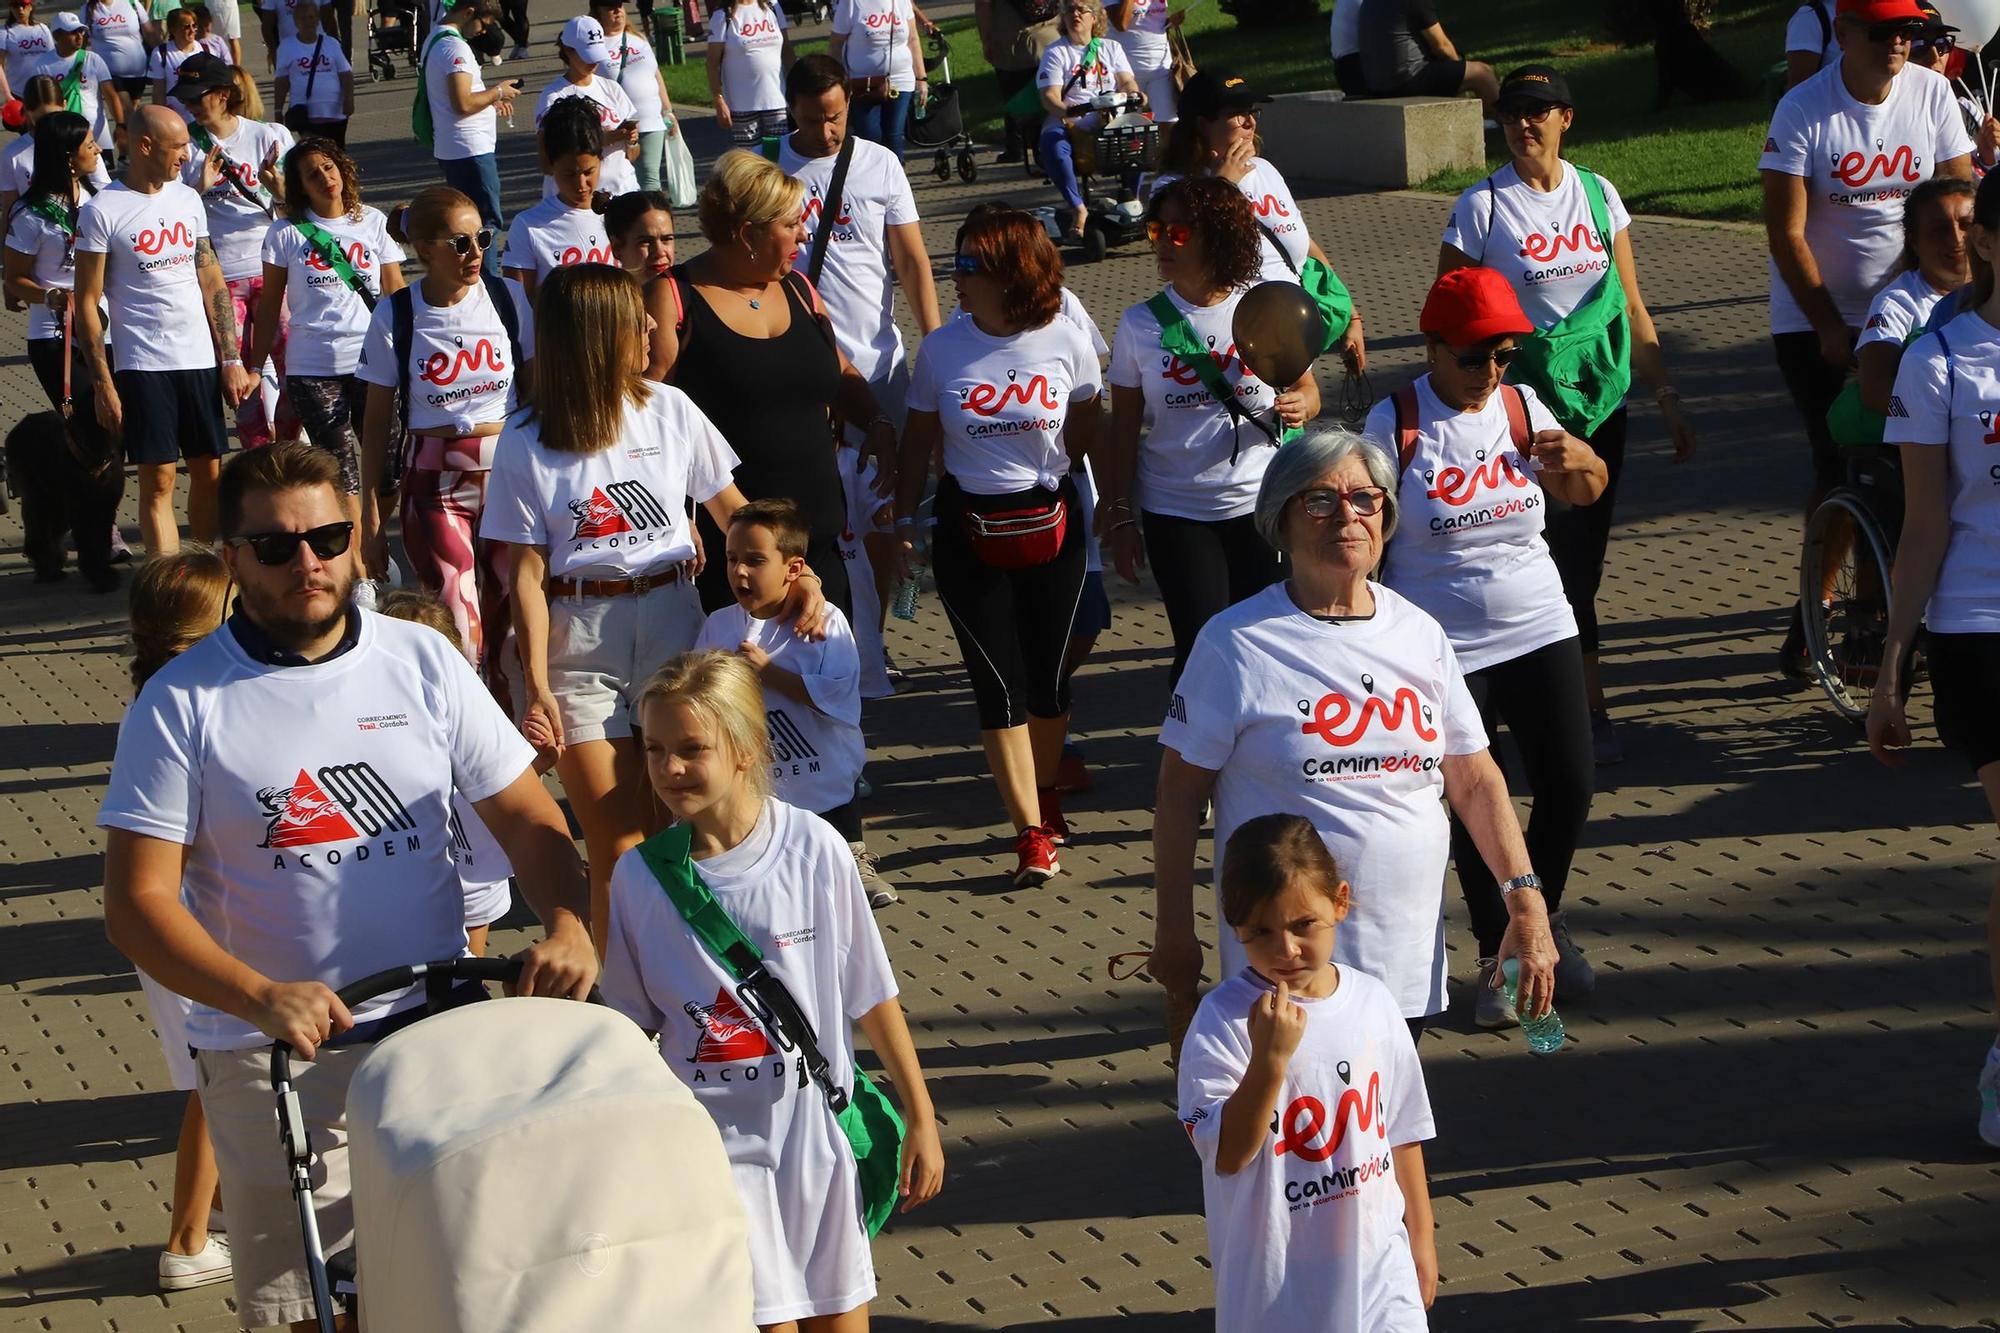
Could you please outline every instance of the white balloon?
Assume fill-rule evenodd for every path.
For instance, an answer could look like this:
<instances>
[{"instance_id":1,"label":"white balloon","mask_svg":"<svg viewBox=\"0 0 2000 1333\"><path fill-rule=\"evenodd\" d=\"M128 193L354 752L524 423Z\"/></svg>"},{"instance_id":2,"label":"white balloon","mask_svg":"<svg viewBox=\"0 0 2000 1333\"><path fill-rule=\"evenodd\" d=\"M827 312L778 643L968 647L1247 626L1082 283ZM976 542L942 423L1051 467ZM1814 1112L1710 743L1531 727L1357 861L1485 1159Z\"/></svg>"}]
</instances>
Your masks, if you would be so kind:
<instances>
[{"instance_id":1,"label":"white balloon","mask_svg":"<svg viewBox=\"0 0 2000 1333\"><path fill-rule=\"evenodd\" d=\"M1959 28L1958 40L1963 46L1982 46L1991 41L2000 28L2000 0L1931 0L1944 22Z\"/></svg>"}]
</instances>

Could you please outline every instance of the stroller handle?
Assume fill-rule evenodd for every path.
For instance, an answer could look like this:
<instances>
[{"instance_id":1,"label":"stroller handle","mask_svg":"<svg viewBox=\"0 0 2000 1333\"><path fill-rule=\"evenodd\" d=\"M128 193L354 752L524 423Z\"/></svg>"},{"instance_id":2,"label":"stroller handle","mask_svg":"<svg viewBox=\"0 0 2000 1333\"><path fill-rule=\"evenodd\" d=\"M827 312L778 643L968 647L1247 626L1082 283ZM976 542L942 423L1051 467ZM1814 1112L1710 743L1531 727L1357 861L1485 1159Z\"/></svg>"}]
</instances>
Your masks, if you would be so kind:
<instances>
[{"instance_id":1,"label":"stroller handle","mask_svg":"<svg viewBox=\"0 0 2000 1333\"><path fill-rule=\"evenodd\" d=\"M379 996L404 989L420 981L438 982L440 990L462 981L498 981L504 983L518 981L523 965L519 958L466 956L394 967L360 979L340 989L336 996L349 1010ZM274 1086L289 1082L293 1046L287 1040L273 1042L271 1067ZM436 1012L432 997L438 991L426 995L426 1011Z\"/></svg>"}]
</instances>

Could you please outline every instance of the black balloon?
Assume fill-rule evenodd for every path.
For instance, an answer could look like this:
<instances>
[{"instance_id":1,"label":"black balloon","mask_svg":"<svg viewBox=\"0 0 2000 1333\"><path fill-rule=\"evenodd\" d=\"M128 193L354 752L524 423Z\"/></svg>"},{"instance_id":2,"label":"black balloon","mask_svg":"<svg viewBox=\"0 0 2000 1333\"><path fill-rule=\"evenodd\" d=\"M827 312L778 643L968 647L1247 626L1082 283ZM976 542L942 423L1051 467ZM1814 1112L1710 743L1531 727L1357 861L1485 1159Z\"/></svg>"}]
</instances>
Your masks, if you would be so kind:
<instances>
[{"instance_id":1,"label":"black balloon","mask_svg":"<svg viewBox=\"0 0 2000 1333\"><path fill-rule=\"evenodd\" d=\"M1235 312L1232 331L1239 359L1261 380L1280 392L1305 374L1324 341L1324 326L1319 308L1299 284L1286 281L1267 281L1250 288L1242 297Z\"/></svg>"}]
</instances>

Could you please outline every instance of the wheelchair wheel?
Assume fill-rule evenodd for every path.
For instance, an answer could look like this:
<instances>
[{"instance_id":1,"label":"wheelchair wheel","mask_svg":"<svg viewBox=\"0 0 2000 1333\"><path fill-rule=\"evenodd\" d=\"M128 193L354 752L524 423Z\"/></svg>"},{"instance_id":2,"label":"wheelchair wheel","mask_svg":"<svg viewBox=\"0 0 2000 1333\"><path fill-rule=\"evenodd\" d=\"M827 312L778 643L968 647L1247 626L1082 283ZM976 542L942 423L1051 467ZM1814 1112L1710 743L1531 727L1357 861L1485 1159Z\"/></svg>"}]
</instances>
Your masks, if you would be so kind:
<instances>
[{"instance_id":1,"label":"wheelchair wheel","mask_svg":"<svg viewBox=\"0 0 2000 1333\"><path fill-rule=\"evenodd\" d=\"M951 173L951 164L948 150L941 149L936 152L933 162L932 173L939 182L948 181Z\"/></svg>"},{"instance_id":2,"label":"wheelchair wheel","mask_svg":"<svg viewBox=\"0 0 2000 1333\"><path fill-rule=\"evenodd\" d=\"M1867 491L1842 486L1831 492L1809 518L1802 554L1800 589L1808 662L1834 707L1851 722L1864 720L1881 663L1889 619L1892 555L1887 529Z\"/></svg>"},{"instance_id":3,"label":"wheelchair wheel","mask_svg":"<svg viewBox=\"0 0 2000 1333\"><path fill-rule=\"evenodd\" d=\"M972 150L968 147L960 150L957 160L957 172L962 182L971 183L976 180L978 173L978 165Z\"/></svg>"}]
</instances>

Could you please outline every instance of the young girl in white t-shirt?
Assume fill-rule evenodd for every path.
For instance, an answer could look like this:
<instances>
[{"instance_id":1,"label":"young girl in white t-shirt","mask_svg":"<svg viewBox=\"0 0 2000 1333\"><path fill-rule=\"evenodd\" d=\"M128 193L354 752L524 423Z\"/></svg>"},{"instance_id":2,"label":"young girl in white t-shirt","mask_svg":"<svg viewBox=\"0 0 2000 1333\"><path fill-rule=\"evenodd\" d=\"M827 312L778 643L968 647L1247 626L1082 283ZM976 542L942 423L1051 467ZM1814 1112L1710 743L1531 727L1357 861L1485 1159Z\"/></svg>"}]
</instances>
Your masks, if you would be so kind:
<instances>
[{"instance_id":1,"label":"young girl in white t-shirt","mask_svg":"<svg viewBox=\"0 0 2000 1333\"><path fill-rule=\"evenodd\" d=\"M539 129L539 154L542 171L552 181L555 192L517 215L508 231L502 274L521 283L531 307L542 280L554 269L583 263L612 264L616 261L597 203L604 155L604 134L592 103L580 98L567 98L552 106Z\"/></svg>"},{"instance_id":2,"label":"young girl in white t-shirt","mask_svg":"<svg viewBox=\"0 0 2000 1333\"><path fill-rule=\"evenodd\" d=\"M771 752L761 685L749 662L732 654L699 651L673 659L646 683L638 699L648 780L667 813L690 830L693 870L797 1003L816 1036L833 1086L851 1091L856 1080L851 1028L858 1022L893 1083L905 1122L898 1187L903 1212L934 1197L942 1184L943 1156L931 1102L897 995L897 985L845 840L826 821L769 796ZM864 1329L875 1284L855 1157L816 1079L800 1077L801 1055L746 1006L736 980L692 932L637 848L621 857L613 871L602 989L607 1002L659 1037L662 1057L717 1120L749 1221L755 1320L764 1328L795 1324L832 1333Z\"/></svg>"},{"instance_id":3,"label":"young girl in white t-shirt","mask_svg":"<svg viewBox=\"0 0 2000 1333\"><path fill-rule=\"evenodd\" d=\"M1205 1212L1215 1273L1217 1333L1408 1333L1422 1329L1439 1280L1434 1225L1421 1143L1436 1132L1411 1032L1386 988L1372 977L1332 961L1336 930L1349 911L1349 887L1309 819L1274 813L1241 823L1225 844L1221 890L1223 914L1250 964L1204 997L1187 1035L1179 1064L1180 1117L1202 1162Z\"/></svg>"}]
</instances>

